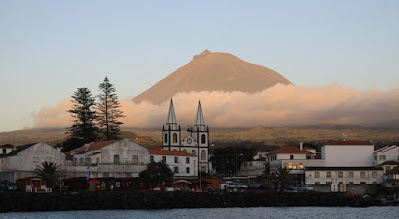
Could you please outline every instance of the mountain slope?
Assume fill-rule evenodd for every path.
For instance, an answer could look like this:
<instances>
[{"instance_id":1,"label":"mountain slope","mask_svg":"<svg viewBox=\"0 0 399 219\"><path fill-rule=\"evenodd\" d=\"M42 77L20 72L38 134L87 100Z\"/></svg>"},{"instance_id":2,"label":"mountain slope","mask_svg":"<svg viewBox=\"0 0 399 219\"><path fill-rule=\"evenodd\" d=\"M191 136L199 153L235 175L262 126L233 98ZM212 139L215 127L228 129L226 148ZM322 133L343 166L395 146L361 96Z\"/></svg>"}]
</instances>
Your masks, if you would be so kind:
<instances>
[{"instance_id":1,"label":"mountain slope","mask_svg":"<svg viewBox=\"0 0 399 219\"><path fill-rule=\"evenodd\" d=\"M207 49L199 55L196 55L191 62L181 67L160 81L149 89L134 98L133 101L136 103L146 100L152 103L157 104L169 99L179 92L202 91L224 91L228 92L235 91L239 91L253 93L264 90L279 83L286 84L293 84L278 73L268 68L246 62L228 53L212 53Z\"/></svg>"}]
</instances>

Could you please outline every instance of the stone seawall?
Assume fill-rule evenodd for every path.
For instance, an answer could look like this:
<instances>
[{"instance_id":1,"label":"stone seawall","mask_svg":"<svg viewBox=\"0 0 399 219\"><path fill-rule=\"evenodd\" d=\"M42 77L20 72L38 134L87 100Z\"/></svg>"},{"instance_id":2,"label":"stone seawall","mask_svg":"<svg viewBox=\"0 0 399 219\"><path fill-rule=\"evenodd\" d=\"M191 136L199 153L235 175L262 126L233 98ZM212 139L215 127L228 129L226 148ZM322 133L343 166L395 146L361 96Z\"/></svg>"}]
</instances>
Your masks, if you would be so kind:
<instances>
[{"instance_id":1,"label":"stone seawall","mask_svg":"<svg viewBox=\"0 0 399 219\"><path fill-rule=\"evenodd\" d=\"M145 193L130 191L114 191L110 192L103 192L55 193L35 193L13 192L6 192L0 193L0 212L41 211L87 210L124 209L160 209L183 208L212 208L235 207L265 207L288 206L349 206L356 207L377 206L382 204L378 200L374 199L363 199L359 197L349 198L342 194L334 193L288 193L266 192L255 192L231 193L227 192L211 193L181 192L149 193Z\"/></svg>"}]
</instances>

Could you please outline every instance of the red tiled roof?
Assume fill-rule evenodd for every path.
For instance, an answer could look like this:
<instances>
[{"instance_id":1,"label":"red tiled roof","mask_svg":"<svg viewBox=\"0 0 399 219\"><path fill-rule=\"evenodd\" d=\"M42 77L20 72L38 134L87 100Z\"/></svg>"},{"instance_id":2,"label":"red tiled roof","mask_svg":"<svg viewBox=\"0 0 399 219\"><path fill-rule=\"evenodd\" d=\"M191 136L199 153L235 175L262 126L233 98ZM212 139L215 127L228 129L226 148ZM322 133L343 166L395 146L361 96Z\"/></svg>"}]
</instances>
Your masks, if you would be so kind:
<instances>
[{"instance_id":1,"label":"red tiled roof","mask_svg":"<svg viewBox=\"0 0 399 219\"><path fill-rule=\"evenodd\" d=\"M269 152L268 155L282 153L299 153L303 154L306 153L304 154L311 153L305 150L303 150L301 151L298 147L290 146L284 146L280 148Z\"/></svg>"},{"instance_id":2,"label":"red tiled roof","mask_svg":"<svg viewBox=\"0 0 399 219\"><path fill-rule=\"evenodd\" d=\"M399 165L399 162L393 161L387 161L385 162L384 162L381 164L377 166L390 165Z\"/></svg>"},{"instance_id":3,"label":"red tiled roof","mask_svg":"<svg viewBox=\"0 0 399 219\"><path fill-rule=\"evenodd\" d=\"M367 141L332 141L334 142L330 142L325 145L374 145L371 142Z\"/></svg>"},{"instance_id":4,"label":"red tiled roof","mask_svg":"<svg viewBox=\"0 0 399 219\"><path fill-rule=\"evenodd\" d=\"M99 150L106 146L107 146L116 142L118 141L112 140L108 141L106 141L94 142L90 144L89 149L90 151L95 150Z\"/></svg>"},{"instance_id":5,"label":"red tiled roof","mask_svg":"<svg viewBox=\"0 0 399 219\"><path fill-rule=\"evenodd\" d=\"M180 151L176 151L160 150L151 150L150 148L149 153L151 154L162 155L166 155L183 156L188 156L197 157L197 155L194 155L186 152Z\"/></svg>"}]
</instances>

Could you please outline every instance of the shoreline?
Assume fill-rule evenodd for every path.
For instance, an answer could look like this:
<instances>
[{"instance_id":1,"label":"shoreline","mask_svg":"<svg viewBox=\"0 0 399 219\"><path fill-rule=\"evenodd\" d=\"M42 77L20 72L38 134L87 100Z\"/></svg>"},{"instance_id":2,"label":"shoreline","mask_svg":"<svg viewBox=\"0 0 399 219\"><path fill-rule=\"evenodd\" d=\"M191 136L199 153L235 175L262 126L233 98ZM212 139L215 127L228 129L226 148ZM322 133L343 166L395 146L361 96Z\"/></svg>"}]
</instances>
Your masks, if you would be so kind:
<instances>
[{"instance_id":1,"label":"shoreline","mask_svg":"<svg viewBox=\"0 0 399 219\"><path fill-rule=\"evenodd\" d=\"M339 193L289 193L267 192L215 192L217 193L181 192L147 193L132 191L102 191L100 192L71 192L37 193L15 192L6 192L0 193L0 213L15 212L61 211L82 210L145 210L191 208L232 208L236 207L240 208L253 207L355 207L388 206L375 198L347 197L343 194Z\"/></svg>"}]
</instances>

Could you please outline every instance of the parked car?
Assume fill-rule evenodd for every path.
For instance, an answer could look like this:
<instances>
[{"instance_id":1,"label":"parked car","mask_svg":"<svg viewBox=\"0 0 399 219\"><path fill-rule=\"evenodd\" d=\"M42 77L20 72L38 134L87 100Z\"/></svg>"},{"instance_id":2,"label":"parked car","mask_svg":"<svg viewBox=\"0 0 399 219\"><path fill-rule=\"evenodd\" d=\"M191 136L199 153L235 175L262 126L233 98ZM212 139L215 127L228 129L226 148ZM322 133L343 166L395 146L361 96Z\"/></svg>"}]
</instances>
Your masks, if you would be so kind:
<instances>
[{"instance_id":1,"label":"parked car","mask_svg":"<svg viewBox=\"0 0 399 219\"><path fill-rule=\"evenodd\" d=\"M303 191L314 191L314 190L313 186L309 185L305 185L301 187L300 190Z\"/></svg>"},{"instance_id":2,"label":"parked car","mask_svg":"<svg viewBox=\"0 0 399 219\"><path fill-rule=\"evenodd\" d=\"M18 189L16 184L14 183L9 183L7 186L7 190L10 191L16 191Z\"/></svg>"},{"instance_id":3,"label":"parked car","mask_svg":"<svg viewBox=\"0 0 399 219\"><path fill-rule=\"evenodd\" d=\"M291 187L284 189L284 192L296 192L300 191L298 187Z\"/></svg>"},{"instance_id":4,"label":"parked car","mask_svg":"<svg viewBox=\"0 0 399 219\"><path fill-rule=\"evenodd\" d=\"M211 187L206 187L208 188L203 189L203 192L216 192L217 190L216 189Z\"/></svg>"}]
</instances>

